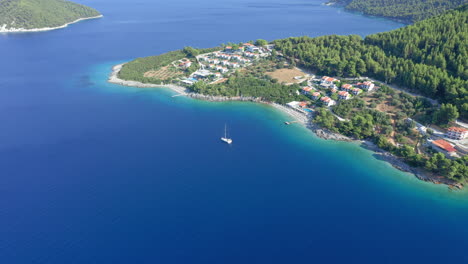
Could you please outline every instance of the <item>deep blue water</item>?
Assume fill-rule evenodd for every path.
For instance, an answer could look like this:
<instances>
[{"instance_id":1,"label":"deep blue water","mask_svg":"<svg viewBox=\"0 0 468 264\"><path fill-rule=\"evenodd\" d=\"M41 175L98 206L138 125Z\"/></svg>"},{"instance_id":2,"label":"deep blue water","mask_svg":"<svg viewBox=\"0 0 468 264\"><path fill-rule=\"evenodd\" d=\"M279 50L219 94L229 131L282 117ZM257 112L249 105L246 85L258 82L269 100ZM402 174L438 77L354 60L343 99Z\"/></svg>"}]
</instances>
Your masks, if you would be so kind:
<instances>
[{"instance_id":1,"label":"deep blue water","mask_svg":"<svg viewBox=\"0 0 468 264\"><path fill-rule=\"evenodd\" d=\"M321 5L321 0L241 0L163 1L84 0L79 2L96 7L106 16L102 19L82 22L61 30L42 33L0 35L0 263L384 263L468 263L468 192L451 192L445 187L422 182L374 158L370 152L354 144L324 141L316 138L307 130L298 126L283 126L282 122L289 118L268 107L249 103L208 103L181 97L171 98L172 92L164 89L140 89L107 84L106 79L112 65L140 56L157 54L186 46L209 47L230 41L236 42L259 38L272 39L298 35L351 34L364 35L401 27L398 23L344 12L340 9ZM219 138L227 121L235 144L229 147L219 142Z\"/></svg>"}]
</instances>

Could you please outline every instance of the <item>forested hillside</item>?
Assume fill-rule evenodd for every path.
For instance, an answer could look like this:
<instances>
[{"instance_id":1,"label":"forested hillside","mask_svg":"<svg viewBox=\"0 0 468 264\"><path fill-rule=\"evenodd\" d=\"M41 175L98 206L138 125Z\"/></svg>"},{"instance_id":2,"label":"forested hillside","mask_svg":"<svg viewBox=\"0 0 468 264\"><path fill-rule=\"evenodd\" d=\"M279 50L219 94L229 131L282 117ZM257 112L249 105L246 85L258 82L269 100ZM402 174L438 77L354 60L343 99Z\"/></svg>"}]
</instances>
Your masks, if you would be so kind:
<instances>
[{"instance_id":1,"label":"forested hillside","mask_svg":"<svg viewBox=\"0 0 468 264\"><path fill-rule=\"evenodd\" d=\"M468 0L334 0L331 2L337 2L345 5L345 8L349 10L358 11L369 15L380 16L411 22L419 21L433 16L441 14L448 10L456 8L461 5L468 2Z\"/></svg>"},{"instance_id":2,"label":"forested hillside","mask_svg":"<svg viewBox=\"0 0 468 264\"><path fill-rule=\"evenodd\" d=\"M279 40L275 41L276 48L297 63L304 67L325 75L340 76L369 76L386 82L404 87L426 96L437 99L441 102L454 104L463 118L468 118L468 73L467 69L468 63L468 4L460 8L439 16L393 31L368 36L364 40L359 36L354 35L348 36L325 36L316 38L302 37Z\"/></svg>"},{"instance_id":3,"label":"forested hillside","mask_svg":"<svg viewBox=\"0 0 468 264\"><path fill-rule=\"evenodd\" d=\"M86 18L98 16L100 13L94 9L68 1L62 0L0 0L0 28L4 27L5 29L16 28L29 29L49 27L57 27L74 21L81 18Z\"/></svg>"}]
</instances>

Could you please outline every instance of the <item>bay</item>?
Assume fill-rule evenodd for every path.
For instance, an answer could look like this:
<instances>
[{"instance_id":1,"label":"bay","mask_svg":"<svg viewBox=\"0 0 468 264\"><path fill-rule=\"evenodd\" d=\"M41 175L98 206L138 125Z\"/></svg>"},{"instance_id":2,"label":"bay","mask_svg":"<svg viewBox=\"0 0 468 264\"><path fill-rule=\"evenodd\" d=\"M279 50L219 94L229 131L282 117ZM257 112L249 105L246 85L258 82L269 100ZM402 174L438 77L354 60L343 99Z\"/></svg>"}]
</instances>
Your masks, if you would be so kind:
<instances>
[{"instance_id":1,"label":"bay","mask_svg":"<svg viewBox=\"0 0 468 264\"><path fill-rule=\"evenodd\" d=\"M237 42L260 38L269 40L299 35L352 34L364 35L394 29L404 25L383 19L371 18L323 5L321 1L247 0L158 1L144 0L130 1L84 0L79 2L100 10L105 18L80 22L60 30L38 33L0 35L0 263L356 263L415 263L466 262L468 199L467 191L450 191L447 187L418 181L414 176L400 172L356 144L326 141L317 138L304 127L281 125L288 117L267 106L250 103L212 103L171 96L174 92L164 89L143 89L113 85L106 82L111 66L138 57L158 54L187 46L210 47L230 41ZM219 142L226 122L235 143L230 147Z\"/></svg>"}]
</instances>

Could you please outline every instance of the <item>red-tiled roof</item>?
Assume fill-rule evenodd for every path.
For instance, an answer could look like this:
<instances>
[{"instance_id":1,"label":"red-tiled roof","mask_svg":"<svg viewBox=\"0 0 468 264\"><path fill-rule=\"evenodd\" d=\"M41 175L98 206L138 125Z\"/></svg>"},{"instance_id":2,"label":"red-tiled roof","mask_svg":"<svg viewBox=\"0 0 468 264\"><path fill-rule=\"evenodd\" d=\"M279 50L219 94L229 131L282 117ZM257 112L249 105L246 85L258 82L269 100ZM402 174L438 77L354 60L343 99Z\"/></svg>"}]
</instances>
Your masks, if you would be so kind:
<instances>
[{"instance_id":1,"label":"red-tiled roof","mask_svg":"<svg viewBox=\"0 0 468 264\"><path fill-rule=\"evenodd\" d=\"M340 91L338 94L341 96L347 96L350 94L348 92L344 91Z\"/></svg>"},{"instance_id":2,"label":"red-tiled roof","mask_svg":"<svg viewBox=\"0 0 468 264\"><path fill-rule=\"evenodd\" d=\"M351 89L352 87L352 85L348 84L343 84L341 87L344 89Z\"/></svg>"},{"instance_id":3,"label":"red-tiled roof","mask_svg":"<svg viewBox=\"0 0 468 264\"><path fill-rule=\"evenodd\" d=\"M308 92L309 92L313 89L310 87L305 87L301 89Z\"/></svg>"},{"instance_id":4,"label":"red-tiled roof","mask_svg":"<svg viewBox=\"0 0 468 264\"><path fill-rule=\"evenodd\" d=\"M448 128L448 131L451 131L459 133L467 132L468 130L468 129L463 128L459 127L452 127Z\"/></svg>"},{"instance_id":5,"label":"red-tiled roof","mask_svg":"<svg viewBox=\"0 0 468 264\"><path fill-rule=\"evenodd\" d=\"M320 93L319 92L315 92L312 94L315 98L316 97L320 96Z\"/></svg>"},{"instance_id":6,"label":"red-tiled roof","mask_svg":"<svg viewBox=\"0 0 468 264\"><path fill-rule=\"evenodd\" d=\"M456 150L450 143L442 139L440 139L432 142L433 144L442 149L443 149L448 152L455 152Z\"/></svg>"},{"instance_id":7,"label":"red-tiled roof","mask_svg":"<svg viewBox=\"0 0 468 264\"><path fill-rule=\"evenodd\" d=\"M319 100L326 102L332 101L331 100L331 98L329 97L323 97Z\"/></svg>"},{"instance_id":8,"label":"red-tiled roof","mask_svg":"<svg viewBox=\"0 0 468 264\"><path fill-rule=\"evenodd\" d=\"M303 107L307 106L307 102L301 102L300 101L299 106Z\"/></svg>"}]
</instances>

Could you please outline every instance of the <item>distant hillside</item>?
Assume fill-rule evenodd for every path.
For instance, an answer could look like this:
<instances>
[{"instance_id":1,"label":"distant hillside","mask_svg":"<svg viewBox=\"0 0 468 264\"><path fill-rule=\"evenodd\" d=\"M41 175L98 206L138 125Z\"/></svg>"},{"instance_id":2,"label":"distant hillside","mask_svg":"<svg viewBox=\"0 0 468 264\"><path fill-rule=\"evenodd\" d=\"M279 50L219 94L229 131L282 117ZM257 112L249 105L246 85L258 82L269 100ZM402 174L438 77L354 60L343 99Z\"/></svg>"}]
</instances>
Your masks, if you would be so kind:
<instances>
[{"instance_id":1,"label":"distant hillside","mask_svg":"<svg viewBox=\"0 0 468 264\"><path fill-rule=\"evenodd\" d=\"M33 29L59 27L77 20L81 18L89 18L98 16L101 14L94 9L86 6L63 0L0 0L0 31L15 29Z\"/></svg>"},{"instance_id":2,"label":"distant hillside","mask_svg":"<svg viewBox=\"0 0 468 264\"><path fill-rule=\"evenodd\" d=\"M368 76L407 88L420 94L436 99L440 102L454 104L462 117L468 120L468 4L439 16L438 16L395 30L368 36L364 40L359 36L326 36L314 38L305 37L293 38L275 41L276 47L287 56L297 59L301 66L318 72L325 75L338 76Z\"/></svg>"},{"instance_id":3,"label":"distant hillside","mask_svg":"<svg viewBox=\"0 0 468 264\"><path fill-rule=\"evenodd\" d=\"M441 14L448 10L456 8L461 5L468 2L468 0L331 0L331 2L342 4L349 10L361 12L368 15L379 16L390 18L407 22L415 22L437 15Z\"/></svg>"}]
</instances>

